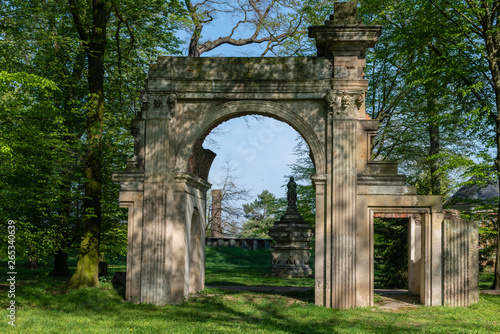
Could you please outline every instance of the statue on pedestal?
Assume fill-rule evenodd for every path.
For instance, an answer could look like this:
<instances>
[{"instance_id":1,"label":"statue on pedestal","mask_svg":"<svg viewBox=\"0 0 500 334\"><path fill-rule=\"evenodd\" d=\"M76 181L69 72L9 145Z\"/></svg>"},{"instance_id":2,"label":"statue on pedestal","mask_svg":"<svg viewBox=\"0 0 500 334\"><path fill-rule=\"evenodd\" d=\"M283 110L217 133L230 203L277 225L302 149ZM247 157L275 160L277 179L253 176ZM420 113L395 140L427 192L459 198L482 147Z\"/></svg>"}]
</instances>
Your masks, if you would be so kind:
<instances>
[{"instance_id":1,"label":"statue on pedestal","mask_svg":"<svg viewBox=\"0 0 500 334\"><path fill-rule=\"evenodd\" d=\"M275 242L272 252L272 274L277 276L286 277L304 277L312 274L312 270L309 264L310 256L310 252L309 243L313 235L310 225L300 214L297 209L297 185L291 176L287 186L287 201L288 203L287 210L280 220L275 222L274 226L269 231L269 235Z\"/></svg>"},{"instance_id":2,"label":"statue on pedestal","mask_svg":"<svg viewBox=\"0 0 500 334\"><path fill-rule=\"evenodd\" d=\"M296 206L297 198L297 193L296 191L297 185L295 182L293 177L290 177L290 180L287 185L288 190L287 193L287 198L288 206Z\"/></svg>"}]
</instances>

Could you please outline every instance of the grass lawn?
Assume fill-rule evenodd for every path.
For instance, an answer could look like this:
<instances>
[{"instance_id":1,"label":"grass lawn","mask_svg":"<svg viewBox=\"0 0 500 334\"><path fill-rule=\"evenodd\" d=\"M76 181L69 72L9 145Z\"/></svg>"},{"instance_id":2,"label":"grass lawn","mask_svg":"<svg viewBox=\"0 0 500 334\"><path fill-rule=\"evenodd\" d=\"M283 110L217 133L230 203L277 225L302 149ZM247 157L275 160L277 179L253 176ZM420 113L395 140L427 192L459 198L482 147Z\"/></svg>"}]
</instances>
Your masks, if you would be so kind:
<instances>
[{"instance_id":1,"label":"grass lawn","mask_svg":"<svg viewBox=\"0 0 500 334\"><path fill-rule=\"evenodd\" d=\"M111 271L108 280L99 288L65 291L59 287L66 280L47 277L48 270L43 269L39 272L19 271L16 292L16 328L7 325L6 309L7 305L7 286L2 281L0 300L1 312L0 333L242 333L403 333L414 332L437 333L491 333L500 332L500 296L481 296L479 303L467 308L429 307L420 306L412 309L389 311L376 307L343 310L335 310L318 307L293 295L273 295L264 293L223 291L217 288L208 288L180 305L155 306L151 305L141 305L125 302L120 294L110 283ZM206 280L209 285L280 285L313 286L313 279L285 280L268 276L269 259L265 252L221 249L207 249ZM481 280L487 280L489 276L482 276Z\"/></svg>"}]
</instances>

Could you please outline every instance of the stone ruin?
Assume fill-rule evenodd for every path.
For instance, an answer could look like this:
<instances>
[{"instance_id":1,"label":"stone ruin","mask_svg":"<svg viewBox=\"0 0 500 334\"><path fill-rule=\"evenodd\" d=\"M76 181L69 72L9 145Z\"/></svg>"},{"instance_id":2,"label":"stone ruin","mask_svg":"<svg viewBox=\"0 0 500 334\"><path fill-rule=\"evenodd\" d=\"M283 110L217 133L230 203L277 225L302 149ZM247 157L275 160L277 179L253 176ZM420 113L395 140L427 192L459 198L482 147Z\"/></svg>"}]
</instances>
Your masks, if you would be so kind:
<instances>
[{"instance_id":1,"label":"stone ruin","mask_svg":"<svg viewBox=\"0 0 500 334\"><path fill-rule=\"evenodd\" d=\"M409 214L409 261L412 272L410 286L424 305L468 305L478 300L477 267L477 225L444 214L440 196L419 196L415 187L406 185L405 176L397 174L397 163L371 161L371 142L377 131L379 121L370 119L365 112L365 99L369 82L364 77L366 49L374 46L382 30L381 26L362 24L356 16L356 3L334 3L334 15L321 26L309 27L309 37L316 39L318 57L252 58L207 58L159 57L155 64L150 65L147 84L141 96L142 109L132 123L135 146L134 157L127 162L127 170L113 173L113 180L120 183L120 205L128 208L128 240L126 286L126 300L162 305L182 303L186 295L204 289L204 262L206 195L210 185L206 180L215 154L201 146L207 134L220 123L232 118L253 114L268 116L287 123L300 133L309 146L317 173L312 177L316 195L315 250L315 304L333 309L372 306L374 289L373 220L375 216Z\"/></svg>"}]
</instances>

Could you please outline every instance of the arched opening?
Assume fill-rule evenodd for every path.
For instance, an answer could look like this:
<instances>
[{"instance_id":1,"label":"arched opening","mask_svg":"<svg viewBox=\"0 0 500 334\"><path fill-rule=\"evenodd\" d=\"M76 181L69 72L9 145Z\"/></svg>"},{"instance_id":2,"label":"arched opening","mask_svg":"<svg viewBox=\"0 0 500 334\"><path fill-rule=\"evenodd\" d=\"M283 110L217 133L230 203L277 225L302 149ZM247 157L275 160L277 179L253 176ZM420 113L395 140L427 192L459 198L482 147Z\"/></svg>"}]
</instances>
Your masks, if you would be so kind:
<instances>
[{"instance_id":1,"label":"arched opening","mask_svg":"<svg viewBox=\"0 0 500 334\"><path fill-rule=\"evenodd\" d=\"M309 121L304 115L308 110L295 111L289 108L284 105L268 101L248 100L250 101L235 101L226 103L212 108L206 112L199 115L199 110L195 110L189 111L196 115L196 121L189 124L184 135L184 139L179 149L176 162L176 170L183 172L187 171L205 179L214 156L202 148L202 144L209 133L217 126L231 119L249 115L259 115L272 118L287 124L300 134L309 147L317 175L326 173L326 165L323 140L322 136L324 129L324 119L316 119Z\"/></svg>"},{"instance_id":2,"label":"arched opening","mask_svg":"<svg viewBox=\"0 0 500 334\"><path fill-rule=\"evenodd\" d=\"M188 293L195 293L203 289L204 271L204 262L203 260L204 246L202 243L202 228L201 221L199 213L197 209L195 209L192 215L190 227L189 240L189 276L189 289Z\"/></svg>"},{"instance_id":3,"label":"arched opening","mask_svg":"<svg viewBox=\"0 0 500 334\"><path fill-rule=\"evenodd\" d=\"M263 276L271 274L271 247L267 230L274 225L274 221L279 220L286 210L286 185L292 172L289 165L295 163L298 157L293 154L300 134L284 122L264 116L243 118L238 114L230 119L214 123L210 131L214 129L222 135L204 134L197 142L198 148L217 152L217 156L212 165L208 177L213 189L221 190L223 201L227 200L226 195L231 196L231 189L218 189L226 185L235 186L243 185L253 189L247 198L231 198L230 208L225 207L222 217L222 237L211 238L210 212L212 208L210 198L211 190L208 194L206 235L208 248L206 257L207 269L207 285L215 283L219 285L226 281L226 285L245 284L243 277L231 277L232 262L237 254L239 264L249 280L248 285L257 285L258 281L253 274ZM302 191L307 186L310 190L308 198L301 198L299 192L299 203L312 202L306 205L311 211L306 217L313 228L315 221L315 192L309 175L303 177L308 182L297 180ZM253 207L254 216L249 213L247 217L241 208L244 204L252 204L260 201L262 205L268 205L267 200L278 200L282 206L268 216L259 217L259 222L251 217L267 214L261 207ZM302 144L299 149L305 150L300 158L309 158L310 148L301 137ZM234 225L235 217L226 216L237 211L241 214L238 229ZM272 282L269 276L258 285L278 285L278 277ZM304 285L305 279L296 284L292 279L283 281L283 285ZM314 279L311 275L308 279L310 288L314 285ZM255 224L246 229L245 223ZM234 173L235 181L227 172ZM314 173L312 161L310 171ZM216 269L210 267L214 264L218 265ZM226 268L225 275L220 275ZM251 232L245 235L240 232ZM214 138L219 145L213 143ZM212 279L212 273L217 277ZM214 261L225 262L218 264ZM256 231L260 229L266 232Z\"/></svg>"}]
</instances>

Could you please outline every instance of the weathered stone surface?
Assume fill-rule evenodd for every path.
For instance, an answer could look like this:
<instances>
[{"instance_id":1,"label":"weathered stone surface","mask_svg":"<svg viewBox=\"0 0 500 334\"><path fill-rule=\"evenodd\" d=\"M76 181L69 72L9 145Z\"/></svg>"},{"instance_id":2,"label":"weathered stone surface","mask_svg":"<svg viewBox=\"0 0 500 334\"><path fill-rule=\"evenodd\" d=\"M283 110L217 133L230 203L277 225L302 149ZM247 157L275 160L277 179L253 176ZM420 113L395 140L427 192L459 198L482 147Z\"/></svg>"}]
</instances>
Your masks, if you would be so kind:
<instances>
[{"instance_id":1,"label":"weathered stone surface","mask_svg":"<svg viewBox=\"0 0 500 334\"><path fill-rule=\"evenodd\" d=\"M444 271L443 304L449 306L468 306L479 301L479 286L478 282L479 270L479 259L477 247L478 239L478 222L462 220L458 217L449 215L443 222L443 261Z\"/></svg>"},{"instance_id":2,"label":"weathered stone surface","mask_svg":"<svg viewBox=\"0 0 500 334\"><path fill-rule=\"evenodd\" d=\"M443 241L443 211L440 196L417 196L415 187L406 186L406 176L397 174L397 163L371 162L371 144L379 123L366 117L365 103L368 81L364 79L366 49L375 44L381 32L381 26L365 26L355 17L355 5L348 3L335 3L335 14L322 26L310 28L309 35L316 39L319 57L289 58L204 58L160 57L157 63L150 66L148 82L141 96L142 109L131 125L135 143L134 157L127 163L128 171L113 173L113 180L120 183L120 205L129 209L126 300L157 304L181 303L186 295L204 288L204 264L206 192L211 186L206 181L215 154L202 147L203 139L217 125L232 118L253 114L268 116L285 122L299 132L309 146L317 174L312 177L316 193L315 252L315 301L317 305L334 308L365 307L373 304L373 216L378 215L410 215L410 239L411 289L419 293L422 303L430 306L441 305L452 297L443 298L444 293L449 293L443 279L443 248L447 252L447 241ZM309 274L309 241L312 236L307 223L300 220L292 207L271 231L279 242L273 253L274 265L292 273ZM477 251L471 238L468 256L472 259ZM462 295L465 284L458 289L454 296ZM458 248L449 248L452 253Z\"/></svg>"},{"instance_id":3,"label":"weathered stone surface","mask_svg":"<svg viewBox=\"0 0 500 334\"><path fill-rule=\"evenodd\" d=\"M286 213L282 216L280 220L275 222L274 226L269 229L269 235L275 242L274 247L273 245L271 270L274 275L286 277L304 277L312 274L312 270L309 264L310 258L310 244L313 234L309 223L304 220L297 210L296 206L297 196L295 191L293 177L288 184L288 191L287 195L288 201L288 205Z\"/></svg>"},{"instance_id":4,"label":"weathered stone surface","mask_svg":"<svg viewBox=\"0 0 500 334\"><path fill-rule=\"evenodd\" d=\"M202 57L198 58L190 57L158 57L157 63L150 65L148 80L148 86L155 85L155 80L172 80L176 82L188 80L193 81L217 80L222 81L234 80L241 82L249 80L258 84L265 81L292 82L299 80L317 80L330 79L333 69L333 65L331 60L319 57L317 58L303 57L249 58L244 57L230 58L226 57L210 58Z\"/></svg>"}]
</instances>

